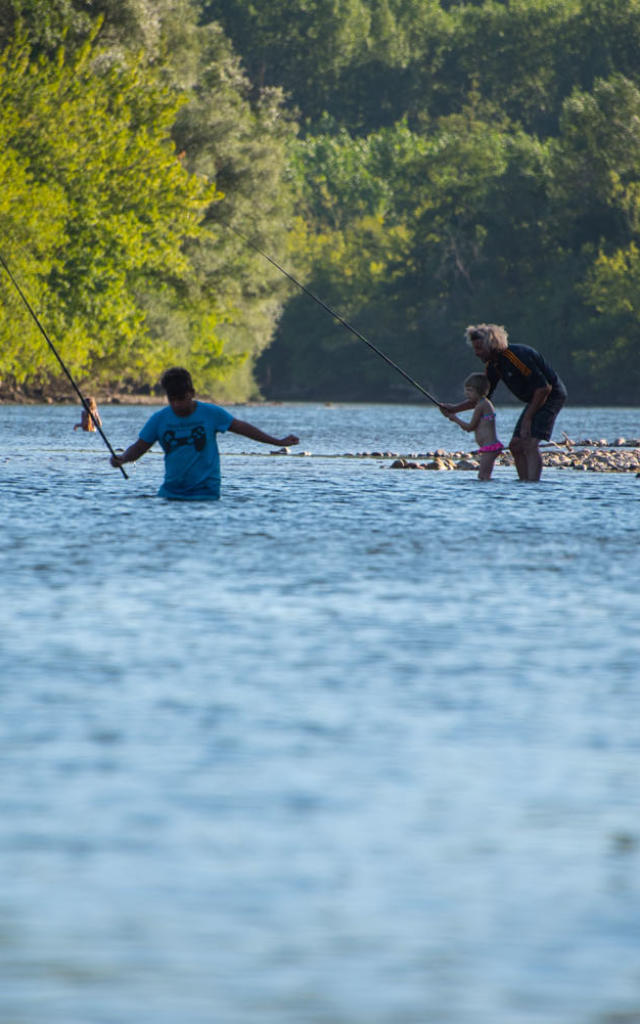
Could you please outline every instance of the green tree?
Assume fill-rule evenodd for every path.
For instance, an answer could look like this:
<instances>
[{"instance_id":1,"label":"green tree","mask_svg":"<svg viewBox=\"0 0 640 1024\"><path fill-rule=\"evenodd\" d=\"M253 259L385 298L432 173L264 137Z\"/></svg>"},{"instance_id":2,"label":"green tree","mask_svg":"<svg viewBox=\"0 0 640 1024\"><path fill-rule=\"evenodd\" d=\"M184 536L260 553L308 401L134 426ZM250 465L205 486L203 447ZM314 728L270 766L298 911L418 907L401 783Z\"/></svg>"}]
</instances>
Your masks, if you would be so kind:
<instances>
[{"instance_id":1,"label":"green tree","mask_svg":"<svg viewBox=\"0 0 640 1024\"><path fill-rule=\"evenodd\" d=\"M170 339L151 338L145 322L144 295L159 288L177 293L187 288L191 271L181 246L182 239L198 236L203 213L215 196L215 190L187 172L177 157L170 135L178 103L148 71L144 74L135 66L116 65L96 74L90 43L68 59L61 50L56 60L32 59L25 41L6 49L0 61L0 87L3 97L5 138L17 164L26 168L34 200L40 199L45 186L63 198L56 204L63 227L52 242L46 276L40 270L36 294L45 296L48 321L54 335L64 338L65 357L71 369L121 381L128 377L151 380L172 350ZM8 237L7 249L12 262L17 238L25 237L26 229L20 227ZM13 209L12 216L18 222L29 213ZM14 365L15 376L25 375L20 365ZM28 261L24 251L16 260Z\"/></svg>"},{"instance_id":2,"label":"green tree","mask_svg":"<svg viewBox=\"0 0 640 1024\"><path fill-rule=\"evenodd\" d=\"M245 63L251 81L258 90L268 86L281 86L291 97L293 104L301 108L307 116L319 115L327 106L328 97L339 81L341 71L365 52L371 21L366 0L275 0L267 4L256 4L243 0L215 0L202 3L203 19L219 21Z\"/></svg>"},{"instance_id":3,"label":"green tree","mask_svg":"<svg viewBox=\"0 0 640 1024\"><path fill-rule=\"evenodd\" d=\"M19 114L8 97L6 69L0 65L0 103L4 112L0 124L0 250L10 269L37 308L46 316L49 295L43 282L57 264L56 253L63 249L66 240L65 229L68 208L64 192L58 185L33 181L26 160L12 147L12 137L19 128ZM3 377L22 383L29 377L49 372L50 365L41 337L27 321L23 304L4 269L0 269L0 349L3 355Z\"/></svg>"},{"instance_id":4,"label":"green tree","mask_svg":"<svg viewBox=\"0 0 640 1024\"><path fill-rule=\"evenodd\" d=\"M590 346L582 348L577 354L578 364L586 370L592 383L590 391L595 399L602 394L614 396L615 401L636 405L640 383L639 355L640 351L640 248L633 242L609 255L601 251L588 272L582 287L582 293L594 312L589 335Z\"/></svg>"},{"instance_id":5,"label":"green tree","mask_svg":"<svg viewBox=\"0 0 640 1024\"><path fill-rule=\"evenodd\" d=\"M29 85L33 114L14 140L35 178L51 181L53 170L68 207L64 253L42 287L53 289L49 304L57 309L68 347L77 334L77 363L93 374L113 375L115 369L133 386L151 382L157 366L169 359L189 362L201 386L229 398L256 394L252 373L255 355L268 344L286 292L282 278L229 229L229 224L283 252L292 208L285 164L286 141L293 129L277 89L255 94L218 25L199 26L196 5L186 0L93 0L92 9L101 12L99 21L89 21L84 0L2 0L0 26L9 40L26 25L30 30L32 68L39 54L40 91ZM21 81L14 77L7 87L16 110L26 110L27 94L20 106ZM91 315L94 340L89 348L78 310ZM61 116L50 113L63 96ZM67 133L59 144L53 125ZM143 224L144 246L135 242ZM65 56L58 57L63 39Z\"/></svg>"},{"instance_id":6,"label":"green tree","mask_svg":"<svg viewBox=\"0 0 640 1024\"><path fill-rule=\"evenodd\" d=\"M290 289L284 277L251 247L252 241L269 253L288 259L287 233L293 217L293 191L287 163L287 146L296 129L285 111L280 90L266 89L252 97L250 84L219 26L212 24L201 29L197 84L177 118L172 133L191 173L215 184L221 200L210 205L205 218L205 231L186 248L197 274L201 300L228 312L217 331L228 353L237 356L235 369L218 393L221 397L257 395L253 374L255 358L272 340L273 330Z\"/></svg>"},{"instance_id":7,"label":"green tree","mask_svg":"<svg viewBox=\"0 0 640 1024\"><path fill-rule=\"evenodd\" d=\"M559 139L554 144L554 187L558 216L558 226L574 254L576 266L575 287L583 305L574 338L574 360L590 396L596 397L604 391L618 399L634 400L639 378L635 368L640 350L640 309L638 290L638 248L640 244L640 88L621 74L597 81L589 94L576 89L564 106Z\"/></svg>"}]
</instances>

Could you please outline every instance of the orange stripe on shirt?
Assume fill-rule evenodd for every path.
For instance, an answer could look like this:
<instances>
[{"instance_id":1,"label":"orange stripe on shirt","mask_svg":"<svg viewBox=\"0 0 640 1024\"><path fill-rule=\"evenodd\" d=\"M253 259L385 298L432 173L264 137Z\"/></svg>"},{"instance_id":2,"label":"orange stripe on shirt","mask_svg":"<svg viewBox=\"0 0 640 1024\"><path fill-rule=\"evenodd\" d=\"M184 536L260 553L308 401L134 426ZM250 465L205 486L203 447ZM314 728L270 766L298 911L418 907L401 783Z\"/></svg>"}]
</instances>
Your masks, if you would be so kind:
<instances>
[{"instance_id":1,"label":"orange stripe on shirt","mask_svg":"<svg viewBox=\"0 0 640 1024\"><path fill-rule=\"evenodd\" d=\"M532 371L508 348L502 351L502 355L509 359L512 363L525 377L530 375Z\"/></svg>"}]
</instances>

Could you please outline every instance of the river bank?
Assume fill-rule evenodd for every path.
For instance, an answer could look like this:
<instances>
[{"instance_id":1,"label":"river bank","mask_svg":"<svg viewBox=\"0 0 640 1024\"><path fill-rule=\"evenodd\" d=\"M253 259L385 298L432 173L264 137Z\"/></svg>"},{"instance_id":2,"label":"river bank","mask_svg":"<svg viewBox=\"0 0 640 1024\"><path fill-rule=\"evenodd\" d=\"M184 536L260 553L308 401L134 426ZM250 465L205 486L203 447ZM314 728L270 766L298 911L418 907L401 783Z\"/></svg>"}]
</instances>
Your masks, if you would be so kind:
<instances>
[{"instance_id":1,"label":"river bank","mask_svg":"<svg viewBox=\"0 0 640 1024\"><path fill-rule=\"evenodd\" d=\"M79 402L78 396L71 387L66 389L60 385L54 389L48 388L27 388L5 383L0 385L0 404L35 405L54 405L75 404ZM85 386L81 389L85 395L92 395L99 405L135 405L156 404L162 400L160 396L148 393L94 389Z\"/></svg>"},{"instance_id":2,"label":"river bank","mask_svg":"<svg viewBox=\"0 0 640 1024\"><path fill-rule=\"evenodd\" d=\"M0 385L0 405L77 405L80 401L76 393L70 388L66 390L59 388L54 391L34 388L25 389L9 385ZM165 398L164 393L160 388L157 393L120 390L91 389L87 386L81 386L82 393L86 396L90 395L95 398L98 406L118 405L139 406L164 404ZM241 401L244 406L263 406L283 405L278 401L256 399ZM216 402L216 396L199 391L197 396L204 401ZM233 405L235 402L225 401L224 405ZM218 404L222 404L218 399Z\"/></svg>"}]
</instances>

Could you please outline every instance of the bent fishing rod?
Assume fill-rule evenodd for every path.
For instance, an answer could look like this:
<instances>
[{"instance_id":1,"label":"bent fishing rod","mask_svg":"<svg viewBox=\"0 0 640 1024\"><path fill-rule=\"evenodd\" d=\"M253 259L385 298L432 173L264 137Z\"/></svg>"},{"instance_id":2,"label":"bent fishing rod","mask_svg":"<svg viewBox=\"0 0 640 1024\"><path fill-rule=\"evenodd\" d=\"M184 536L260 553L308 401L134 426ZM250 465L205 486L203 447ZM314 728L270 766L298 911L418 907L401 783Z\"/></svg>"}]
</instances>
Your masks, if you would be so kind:
<instances>
[{"instance_id":1,"label":"bent fishing rod","mask_svg":"<svg viewBox=\"0 0 640 1024\"><path fill-rule=\"evenodd\" d=\"M94 416L88 403L73 378L32 307L0 252L0 262L28 310L51 350L81 401L83 406L87 412L113 457L118 458L96 417ZM121 464L119 468L126 480L128 476Z\"/></svg>"},{"instance_id":2,"label":"bent fishing rod","mask_svg":"<svg viewBox=\"0 0 640 1024\"><path fill-rule=\"evenodd\" d=\"M441 403L398 365L388 356L371 342L359 331L348 322L338 313L297 279L248 237L226 221L221 222L241 238L250 246L277 269L295 285L326 311L339 323L358 338L436 406L441 407Z\"/></svg>"}]
</instances>

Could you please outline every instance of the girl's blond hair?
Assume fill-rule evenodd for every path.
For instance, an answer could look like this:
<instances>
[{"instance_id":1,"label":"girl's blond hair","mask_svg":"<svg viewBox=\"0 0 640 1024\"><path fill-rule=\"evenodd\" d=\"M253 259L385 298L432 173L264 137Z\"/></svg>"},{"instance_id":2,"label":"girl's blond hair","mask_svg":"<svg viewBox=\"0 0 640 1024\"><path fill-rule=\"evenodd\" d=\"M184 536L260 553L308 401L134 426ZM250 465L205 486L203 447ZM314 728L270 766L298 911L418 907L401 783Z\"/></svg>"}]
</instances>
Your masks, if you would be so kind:
<instances>
[{"instance_id":1,"label":"girl's blond hair","mask_svg":"<svg viewBox=\"0 0 640 1024\"><path fill-rule=\"evenodd\" d=\"M476 391L481 397L485 397L489 390L489 381L485 373L472 373L465 379L464 384L465 387L469 387Z\"/></svg>"},{"instance_id":2,"label":"girl's blond hair","mask_svg":"<svg viewBox=\"0 0 640 1024\"><path fill-rule=\"evenodd\" d=\"M468 344L471 344L472 336L479 335L483 337L489 351L497 352L505 350L508 346L508 335L504 327L499 325L482 323L468 326L465 331L465 338Z\"/></svg>"}]
</instances>

